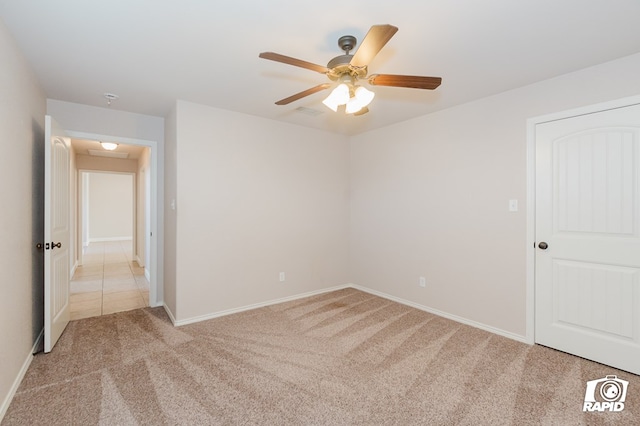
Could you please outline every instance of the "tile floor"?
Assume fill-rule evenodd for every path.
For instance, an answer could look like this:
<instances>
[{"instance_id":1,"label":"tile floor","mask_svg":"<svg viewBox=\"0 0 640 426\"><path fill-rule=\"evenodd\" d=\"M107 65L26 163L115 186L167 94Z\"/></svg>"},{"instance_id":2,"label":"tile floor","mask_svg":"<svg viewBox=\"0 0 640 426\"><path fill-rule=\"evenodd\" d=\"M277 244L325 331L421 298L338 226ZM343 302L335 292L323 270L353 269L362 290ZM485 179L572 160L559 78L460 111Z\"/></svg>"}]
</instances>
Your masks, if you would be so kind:
<instances>
[{"instance_id":1,"label":"tile floor","mask_svg":"<svg viewBox=\"0 0 640 426\"><path fill-rule=\"evenodd\" d=\"M83 265L77 268L70 282L70 310L71 320L74 320L146 307L149 303L149 283L144 274L144 269L139 266L137 262L132 260L132 241L116 241L110 242L92 243L84 249Z\"/></svg>"}]
</instances>

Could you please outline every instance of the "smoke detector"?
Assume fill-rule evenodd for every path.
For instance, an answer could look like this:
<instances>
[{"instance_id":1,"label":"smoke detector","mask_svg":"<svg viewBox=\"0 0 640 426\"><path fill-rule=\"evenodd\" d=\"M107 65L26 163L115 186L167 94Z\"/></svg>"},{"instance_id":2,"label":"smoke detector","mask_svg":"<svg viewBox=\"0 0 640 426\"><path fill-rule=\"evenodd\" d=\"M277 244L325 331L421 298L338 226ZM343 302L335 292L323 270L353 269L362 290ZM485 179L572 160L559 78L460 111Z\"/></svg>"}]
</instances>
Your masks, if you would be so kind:
<instances>
[{"instance_id":1,"label":"smoke detector","mask_svg":"<svg viewBox=\"0 0 640 426\"><path fill-rule=\"evenodd\" d=\"M108 93L106 93L103 94L104 98L108 99L107 100L107 105L110 106L112 101L119 99L119 96L115 94L106 92Z\"/></svg>"}]
</instances>

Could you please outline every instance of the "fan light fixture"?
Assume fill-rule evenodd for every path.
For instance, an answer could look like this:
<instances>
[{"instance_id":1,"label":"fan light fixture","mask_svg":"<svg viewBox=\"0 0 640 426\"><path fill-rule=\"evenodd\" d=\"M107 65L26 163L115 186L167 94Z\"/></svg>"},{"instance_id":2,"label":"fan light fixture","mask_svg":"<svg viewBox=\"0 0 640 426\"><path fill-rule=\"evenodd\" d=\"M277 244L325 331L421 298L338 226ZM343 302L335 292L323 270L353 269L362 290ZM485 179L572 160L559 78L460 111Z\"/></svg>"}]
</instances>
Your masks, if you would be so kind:
<instances>
[{"instance_id":1,"label":"fan light fixture","mask_svg":"<svg viewBox=\"0 0 640 426\"><path fill-rule=\"evenodd\" d=\"M361 86L355 89L354 95L349 101L346 105L346 114L354 113L358 112L363 108L369 105L375 96L375 93L366 89Z\"/></svg>"},{"instance_id":2,"label":"fan light fixture","mask_svg":"<svg viewBox=\"0 0 640 426\"><path fill-rule=\"evenodd\" d=\"M346 114L352 114L357 112L369 105L375 96L375 93L361 86L355 86L351 84L340 83L323 102L326 106L336 112L339 106L346 105Z\"/></svg>"},{"instance_id":3,"label":"fan light fixture","mask_svg":"<svg viewBox=\"0 0 640 426\"><path fill-rule=\"evenodd\" d=\"M337 86L323 102L324 105L331 109L336 113L338 106L347 104L350 98L350 90L346 83L342 83Z\"/></svg>"},{"instance_id":4,"label":"fan light fixture","mask_svg":"<svg viewBox=\"0 0 640 426\"><path fill-rule=\"evenodd\" d=\"M118 145L117 143L107 142L100 142L102 146L103 149L110 151L112 151L116 149Z\"/></svg>"}]
</instances>

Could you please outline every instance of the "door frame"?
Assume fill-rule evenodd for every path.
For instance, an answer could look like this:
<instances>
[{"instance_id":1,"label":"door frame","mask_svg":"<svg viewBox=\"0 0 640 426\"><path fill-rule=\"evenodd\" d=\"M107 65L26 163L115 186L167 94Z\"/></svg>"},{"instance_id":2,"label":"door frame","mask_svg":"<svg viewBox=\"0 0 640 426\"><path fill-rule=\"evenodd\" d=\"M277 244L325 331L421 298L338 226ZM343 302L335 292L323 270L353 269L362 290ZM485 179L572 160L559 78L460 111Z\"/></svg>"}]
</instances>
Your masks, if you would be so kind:
<instances>
[{"instance_id":1,"label":"door frame","mask_svg":"<svg viewBox=\"0 0 640 426\"><path fill-rule=\"evenodd\" d=\"M148 279L150 284L149 299L149 306L156 307L163 305L163 289L162 270L160 267L163 251L162 242L162 212L159 211L161 207L158 201L162 198L161 188L160 161L159 142L157 141L114 136L95 133L66 130L67 134L70 138L94 140L107 140L121 144L141 146L149 147L151 151L148 172L150 176L150 222L148 226L151 234L150 243L148 248L150 260L148 267L149 273Z\"/></svg>"},{"instance_id":2,"label":"door frame","mask_svg":"<svg viewBox=\"0 0 640 426\"><path fill-rule=\"evenodd\" d=\"M615 100L530 118L527 121L526 155L527 171L526 183L527 187L526 202L527 200L526 223L526 331L525 341L530 344L535 344L535 257L536 253L535 246L535 205L536 199L535 195L536 167L535 161L536 153L536 136L535 129L538 124L570 118L640 104L640 96L633 96Z\"/></svg>"}]
</instances>

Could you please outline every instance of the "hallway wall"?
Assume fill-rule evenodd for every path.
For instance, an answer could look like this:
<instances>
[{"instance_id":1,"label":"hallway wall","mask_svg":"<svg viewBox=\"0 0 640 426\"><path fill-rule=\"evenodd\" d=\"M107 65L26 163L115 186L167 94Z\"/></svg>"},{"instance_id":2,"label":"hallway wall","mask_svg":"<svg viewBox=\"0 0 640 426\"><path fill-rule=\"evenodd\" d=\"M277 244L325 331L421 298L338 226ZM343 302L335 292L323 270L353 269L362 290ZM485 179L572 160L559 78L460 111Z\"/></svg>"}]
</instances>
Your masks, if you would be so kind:
<instances>
[{"instance_id":1,"label":"hallway wall","mask_svg":"<svg viewBox=\"0 0 640 426\"><path fill-rule=\"evenodd\" d=\"M88 199L89 211L88 224L89 242L132 239L134 214L133 205L134 198L133 187L135 175L129 174L102 173L89 173L89 182Z\"/></svg>"}]
</instances>

